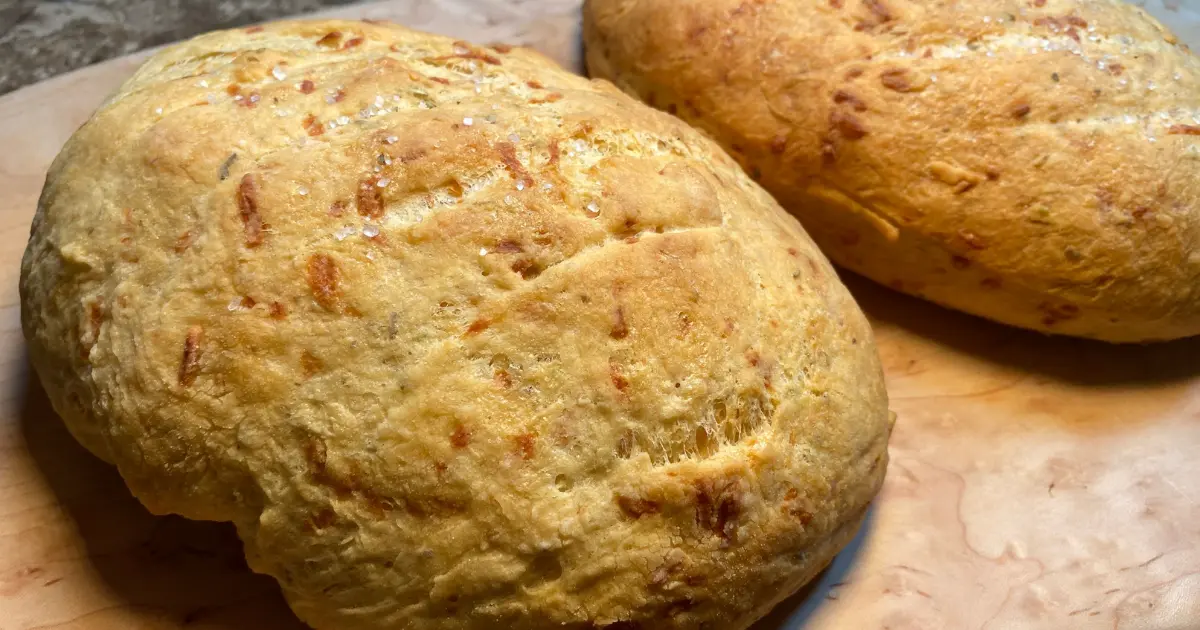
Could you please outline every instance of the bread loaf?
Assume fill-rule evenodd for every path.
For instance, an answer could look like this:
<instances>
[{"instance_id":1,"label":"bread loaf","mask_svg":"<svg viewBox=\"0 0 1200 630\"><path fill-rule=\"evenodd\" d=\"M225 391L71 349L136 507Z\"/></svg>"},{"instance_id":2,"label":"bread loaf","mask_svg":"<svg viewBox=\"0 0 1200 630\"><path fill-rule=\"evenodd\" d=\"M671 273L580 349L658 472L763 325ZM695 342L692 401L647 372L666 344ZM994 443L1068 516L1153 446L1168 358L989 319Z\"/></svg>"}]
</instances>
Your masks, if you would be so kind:
<instances>
[{"instance_id":1,"label":"bread loaf","mask_svg":"<svg viewBox=\"0 0 1200 630\"><path fill-rule=\"evenodd\" d=\"M1035 330L1116 341L1144 341L1185 337L1200 331L1200 61L1143 10L1112 0L589 0L584 11L589 71L708 131L799 219L834 262L902 291L984 317Z\"/></svg>"},{"instance_id":2,"label":"bread loaf","mask_svg":"<svg viewBox=\"0 0 1200 630\"><path fill-rule=\"evenodd\" d=\"M588 82L529 50L478 46L375 22L286 22L202 36L152 57L66 145L49 174L21 271L22 319L33 363L57 411L84 446L117 466L133 492L151 511L235 523L253 569L276 577L297 615L318 630L446 629L743 628L818 572L853 535L884 476L889 423L881 371L869 326L833 271L800 227L716 145L676 119L643 106L603 82Z\"/></svg>"}]
</instances>

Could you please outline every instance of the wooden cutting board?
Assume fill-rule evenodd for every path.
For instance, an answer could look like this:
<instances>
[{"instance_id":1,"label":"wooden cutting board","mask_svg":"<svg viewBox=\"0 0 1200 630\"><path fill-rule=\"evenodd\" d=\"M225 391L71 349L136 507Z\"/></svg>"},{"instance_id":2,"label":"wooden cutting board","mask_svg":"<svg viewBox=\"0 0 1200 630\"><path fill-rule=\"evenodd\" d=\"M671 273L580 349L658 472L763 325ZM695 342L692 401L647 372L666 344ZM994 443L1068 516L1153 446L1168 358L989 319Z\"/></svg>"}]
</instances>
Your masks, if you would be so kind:
<instances>
[{"instance_id":1,"label":"wooden cutting board","mask_svg":"<svg viewBox=\"0 0 1200 630\"><path fill-rule=\"evenodd\" d=\"M787 603L754 630L796 629L1049 629L1196 630L1200 622L1200 340L1145 347L1121 347L1039 336L959 315L849 277L848 282L874 323L898 422L891 444L892 461L886 484L861 534L814 586ZM145 54L96 66L0 97L0 630L301 629L271 580L248 572L230 526L150 516L127 492L116 472L73 443L28 369L19 324L18 267L45 170L64 141L110 91L135 68ZM578 70L578 0L396 0L337 11L328 15L381 18L473 40L527 43Z\"/></svg>"}]
</instances>

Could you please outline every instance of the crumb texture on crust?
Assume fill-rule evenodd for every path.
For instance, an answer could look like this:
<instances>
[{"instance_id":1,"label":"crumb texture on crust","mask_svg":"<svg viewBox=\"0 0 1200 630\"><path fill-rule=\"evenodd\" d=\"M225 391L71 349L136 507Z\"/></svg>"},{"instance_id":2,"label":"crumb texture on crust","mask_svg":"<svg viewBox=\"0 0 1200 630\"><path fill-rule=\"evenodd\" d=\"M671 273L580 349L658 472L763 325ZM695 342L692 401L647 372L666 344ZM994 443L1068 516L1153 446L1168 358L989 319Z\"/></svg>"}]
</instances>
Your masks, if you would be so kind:
<instances>
[{"instance_id":1,"label":"crumb texture on crust","mask_svg":"<svg viewBox=\"0 0 1200 630\"><path fill-rule=\"evenodd\" d=\"M83 445L117 466L132 490L153 512L235 522L253 569L276 577L300 618L320 629L741 628L813 576L852 535L884 475L889 427L880 364L866 320L804 231L717 146L679 121L640 105L607 84L573 76L532 51L457 42L383 23L290 22L202 36L154 56L69 142L50 171L22 267L22 318L33 362L57 410Z\"/></svg>"},{"instance_id":2,"label":"crumb texture on crust","mask_svg":"<svg viewBox=\"0 0 1200 630\"><path fill-rule=\"evenodd\" d=\"M704 129L803 222L808 232L835 262L898 290L994 320L1040 331L1119 341L1151 341L1200 334L1200 60L1145 11L1116 0L587 0L584 19L589 71Z\"/></svg>"}]
</instances>

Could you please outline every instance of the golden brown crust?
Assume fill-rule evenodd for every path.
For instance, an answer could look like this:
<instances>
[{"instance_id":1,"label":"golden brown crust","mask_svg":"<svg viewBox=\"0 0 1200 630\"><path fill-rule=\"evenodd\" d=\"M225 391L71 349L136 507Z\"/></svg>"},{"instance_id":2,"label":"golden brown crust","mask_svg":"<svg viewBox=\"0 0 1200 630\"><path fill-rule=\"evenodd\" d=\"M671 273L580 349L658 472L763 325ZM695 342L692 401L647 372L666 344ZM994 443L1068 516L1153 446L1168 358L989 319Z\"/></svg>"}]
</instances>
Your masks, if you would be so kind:
<instances>
[{"instance_id":1,"label":"golden brown crust","mask_svg":"<svg viewBox=\"0 0 1200 630\"><path fill-rule=\"evenodd\" d=\"M998 321L1042 331L1120 341L1168 339L1200 333L1200 214L1200 142L1200 61L1143 11L1115 0L968 0L950 3L925 0L681 0L589 0L584 11L589 70L709 131L793 213L835 262L900 290Z\"/></svg>"},{"instance_id":2,"label":"golden brown crust","mask_svg":"<svg viewBox=\"0 0 1200 630\"><path fill-rule=\"evenodd\" d=\"M253 568L277 577L297 614L318 629L742 628L810 577L848 540L885 474L888 427L885 391L869 325L800 226L713 144L675 119L642 107L607 84L574 77L529 50L478 47L387 25L353 22L284 22L256 30L209 34L153 57L67 144L48 177L22 270L23 321L32 359L53 403L82 444L117 465L133 491L151 510L236 523Z\"/></svg>"}]
</instances>

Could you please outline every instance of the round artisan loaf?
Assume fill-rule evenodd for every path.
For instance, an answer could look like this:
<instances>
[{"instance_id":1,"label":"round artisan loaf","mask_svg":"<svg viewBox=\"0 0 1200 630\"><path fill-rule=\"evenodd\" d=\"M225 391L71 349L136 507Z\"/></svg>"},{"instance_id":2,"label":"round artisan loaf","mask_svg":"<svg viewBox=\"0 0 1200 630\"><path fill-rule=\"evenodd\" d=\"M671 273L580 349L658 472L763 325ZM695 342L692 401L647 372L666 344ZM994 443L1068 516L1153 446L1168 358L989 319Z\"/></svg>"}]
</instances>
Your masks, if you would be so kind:
<instances>
[{"instance_id":1,"label":"round artisan loaf","mask_svg":"<svg viewBox=\"0 0 1200 630\"><path fill-rule=\"evenodd\" d=\"M276 576L298 616L319 629L743 628L810 578L852 537L884 475L889 424L880 366L869 326L827 262L797 224L716 145L677 120L638 104L609 85L576 77L531 51L480 47L389 25L353 22L290 22L202 36L153 57L68 143L49 174L22 269L23 323L34 365L58 411L82 444L117 466L133 491L153 512L235 522L253 569Z\"/></svg>"},{"instance_id":2,"label":"round artisan loaf","mask_svg":"<svg viewBox=\"0 0 1200 630\"><path fill-rule=\"evenodd\" d=\"M584 11L590 71L701 127L721 142L805 227L834 262L897 289L997 321L1042 331L1117 341L1173 339L1200 332L1200 61L1143 10L1110 0L589 0Z\"/></svg>"}]
</instances>

